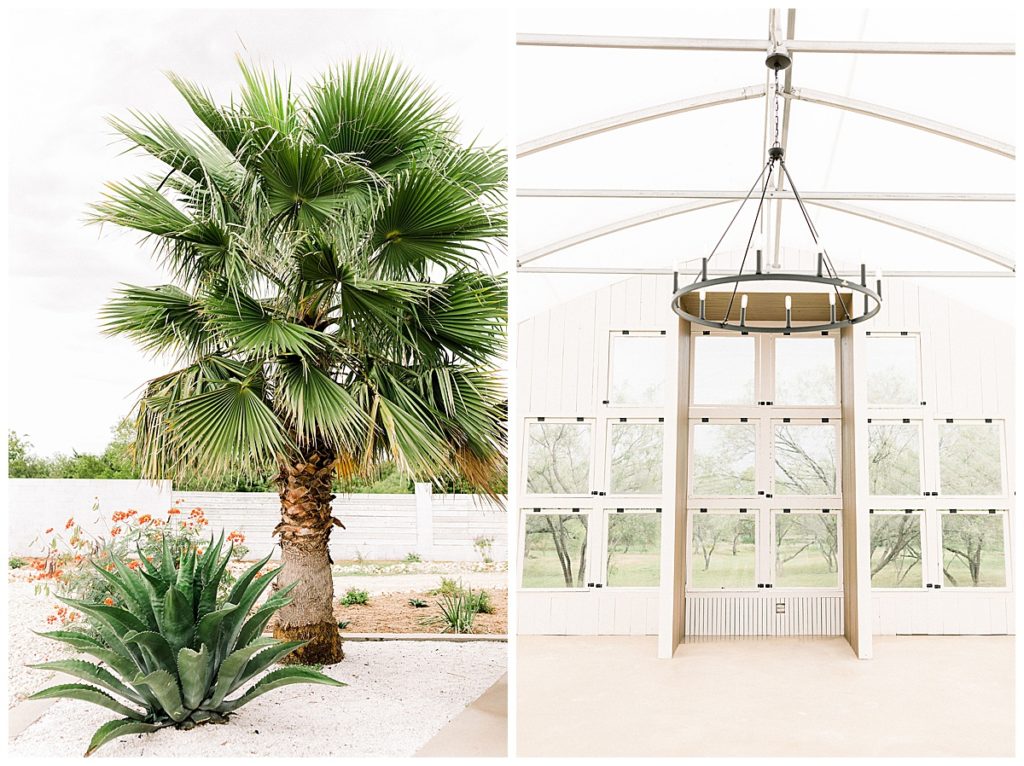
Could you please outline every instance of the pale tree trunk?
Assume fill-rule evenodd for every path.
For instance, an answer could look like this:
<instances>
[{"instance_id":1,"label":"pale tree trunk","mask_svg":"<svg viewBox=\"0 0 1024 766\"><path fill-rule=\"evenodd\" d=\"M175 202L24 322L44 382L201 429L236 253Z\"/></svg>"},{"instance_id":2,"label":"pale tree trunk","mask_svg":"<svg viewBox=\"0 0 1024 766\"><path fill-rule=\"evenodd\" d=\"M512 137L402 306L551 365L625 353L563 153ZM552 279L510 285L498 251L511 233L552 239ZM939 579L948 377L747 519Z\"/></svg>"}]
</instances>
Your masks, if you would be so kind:
<instances>
[{"instance_id":1,"label":"pale tree trunk","mask_svg":"<svg viewBox=\"0 0 1024 766\"><path fill-rule=\"evenodd\" d=\"M309 664L333 664L343 659L341 636L333 611L333 584L328 544L333 525L343 526L331 515L331 502L335 497L331 491L335 459L325 450L310 452L291 464L283 464L276 480L281 500L281 520L273 533L280 536L283 568L274 587L284 587L295 581L300 582L290 593L291 603L278 612L274 630L274 637L283 640L304 640L310 642L287 657L286 662Z\"/></svg>"}]
</instances>

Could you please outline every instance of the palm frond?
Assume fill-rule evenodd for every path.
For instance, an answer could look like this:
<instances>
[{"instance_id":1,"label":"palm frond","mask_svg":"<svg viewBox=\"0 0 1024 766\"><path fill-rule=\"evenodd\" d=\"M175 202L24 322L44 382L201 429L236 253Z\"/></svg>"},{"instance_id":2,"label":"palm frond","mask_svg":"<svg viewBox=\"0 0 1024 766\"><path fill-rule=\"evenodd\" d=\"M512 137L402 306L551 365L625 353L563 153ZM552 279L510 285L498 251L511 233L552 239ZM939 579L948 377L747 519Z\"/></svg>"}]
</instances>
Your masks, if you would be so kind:
<instances>
[{"instance_id":1,"label":"palm frond","mask_svg":"<svg viewBox=\"0 0 1024 766\"><path fill-rule=\"evenodd\" d=\"M123 335L132 339L145 351L156 354L172 349L195 358L213 351L214 341L196 299L175 285L144 287L128 285L117 291L117 297L110 300L101 310L102 331L110 335Z\"/></svg>"}]
</instances>

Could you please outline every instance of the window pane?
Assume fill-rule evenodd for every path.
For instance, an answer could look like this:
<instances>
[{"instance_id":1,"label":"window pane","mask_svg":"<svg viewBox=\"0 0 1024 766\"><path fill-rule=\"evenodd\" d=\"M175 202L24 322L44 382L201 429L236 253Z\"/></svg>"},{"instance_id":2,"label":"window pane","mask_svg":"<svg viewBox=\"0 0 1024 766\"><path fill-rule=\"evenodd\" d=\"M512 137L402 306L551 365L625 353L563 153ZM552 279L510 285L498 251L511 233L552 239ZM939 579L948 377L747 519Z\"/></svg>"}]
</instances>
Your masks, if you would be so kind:
<instances>
[{"instance_id":1,"label":"window pane","mask_svg":"<svg viewBox=\"0 0 1024 766\"><path fill-rule=\"evenodd\" d=\"M748 337L695 336L695 345L693 379L694 379L692 404L752 404L754 400L755 338Z\"/></svg>"},{"instance_id":2,"label":"window pane","mask_svg":"<svg viewBox=\"0 0 1024 766\"><path fill-rule=\"evenodd\" d=\"M608 519L607 585L625 587L657 587L660 581L660 541L661 515L656 513L611 513Z\"/></svg>"},{"instance_id":3,"label":"window pane","mask_svg":"<svg viewBox=\"0 0 1024 766\"><path fill-rule=\"evenodd\" d=\"M942 529L942 547L944 583L952 587L1002 587L1006 586L1005 567L1004 528L1002 514L973 513L945 514L941 515Z\"/></svg>"},{"instance_id":4,"label":"window pane","mask_svg":"<svg viewBox=\"0 0 1024 766\"><path fill-rule=\"evenodd\" d=\"M775 515L775 587L837 587L839 583L838 548L838 524L836 514L812 513L784 513Z\"/></svg>"},{"instance_id":5,"label":"window pane","mask_svg":"<svg viewBox=\"0 0 1024 766\"><path fill-rule=\"evenodd\" d=\"M776 494L817 495L837 495L836 442L836 428L830 425L798 425L786 424L774 426L775 440L774 448Z\"/></svg>"},{"instance_id":6,"label":"window pane","mask_svg":"<svg viewBox=\"0 0 1024 766\"><path fill-rule=\"evenodd\" d=\"M693 515L691 585L696 588L746 588L755 586L756 548L756 535L754 519L737 514L698 514Z\"/></svg>"},{"instance_id":7,"label":"window pane","mask_svg":"<svg viewBox=\"0 0 1024 766\"><path fill-rule=\"evenodd\" d=\"M692 495L723 495L738 496L753 495L755 491L755 427L751 424L699 424L694 426L693 453L691 464L693 468Z\"/></svg>"},{"instance_id":8,"label":"window pane","mask_svg":"<svg viewBox=\"0 0 1024 766\"><path fill-rule=\"evenodd\" d=\"M923 584L923 575L921 559L921 513L875 513L870 515L871 552L870 559L872 586L880 588L920 588Z\"/></svg>"},{"instance_id":9,"label":"window pane","mask_svg":"<svg viewBox=\"0 0 1024 766\"><path fill-rule=\"evenodd\" d=\"M829 405L837 403L835 340L830 337L813 338L775 338L775 386L774 403L778 405Z\"/></svg>"},{"instance_id":10,"label":"window pane","mask_svg":"<svg viewBox=\"0 0 1024 766\"><path fill-rule=\"evenodd\" d=\"M940 425L939 435L940 490L943 495L1002 495L1001 428L995 424L947 424Z\"/></svg>"},{"instance_id":11,"label":"window pane","mask_svg":"<svg viewBox=\"0 0 1024 766\"><path fill-rule=\"evenodd\" d=\"M589 494L591 425L586 423L530 423L529 428L529 437L527 483L528 492L538 494Z\"/></svg>"},{"instance_id":12,"label":"window pane","mask_svg":"<svg viewBox=\"0 0 1024 766\"><path fill-rule=\"evenodd\" d=\"M918 346L917 338L912 336L903 337L872 337L867 339L867 347L868 403L879 405L918 405L920 401Z\"/></svg>"},{"instance_id":13,"label":"window pane","mask_svg":"<svg viewBox=\"0 0 1024 766\"><path fill-rule=\"evenodd\" d=\"M611 376L609 400L612 405L639 406L659 406L664 404L667 337L623 336L613 336L611 347Z\"/></svg>"},{"instance_id":14,"label":"window pane","mask_svg":"<svg viewBox=\"0 0 1024 766\"><path fill-rule=\"evenodd\" d=\"M920 444L918 424L876 424L869 425L869 474L870 495L916 495L920 493Z\"/></svg>"},{"instance_id":15,"label":"window pane","mask_svg":"<svg viewBox=\"0 0 1024 766\"><path fill-rule=\"evenodd\" d=\"M611 492L625 494L660 494L662 490L663 442L663 425L655 423L611 423L610 427L611 455Z\"/></svg>"},{"instance_id":16,"label":"window pane","mask_svg":"<svg viewBox=\"0 0 1024 766\"><path fill-rule=\"evenodd\" d=\"M586 587L587 516L580 514L540 514L528 513L525 520L524 551L522 574L522 587L547 588Z\"/></svg>"}]
</instances>

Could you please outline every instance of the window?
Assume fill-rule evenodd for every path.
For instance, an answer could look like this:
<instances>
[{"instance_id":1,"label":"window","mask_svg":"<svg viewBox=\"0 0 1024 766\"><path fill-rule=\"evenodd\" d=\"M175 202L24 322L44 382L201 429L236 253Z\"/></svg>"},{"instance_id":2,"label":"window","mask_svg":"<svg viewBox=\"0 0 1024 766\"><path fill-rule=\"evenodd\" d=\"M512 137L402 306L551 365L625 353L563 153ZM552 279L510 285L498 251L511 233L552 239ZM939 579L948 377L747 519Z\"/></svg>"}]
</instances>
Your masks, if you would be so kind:
<instances>
[{"instance_id":1,"label":"window","mask_svg":"<svg viewBox=\"0 0 1024 766\"><path fill-rule=\"evenodd\" d=\"M641 510L609 511L607 518L607 543L606 564L607 570L605 584L609 587L657 587L660 582L661 515L650 509Z\"/></svg>"},{"instance_id":2,"label":"window","mask_svg":"<svg viewBox=\"0 0 1024 766\"><path fill-rule=\"evenodd\" d=\"M737 511L720 512L693 512L691 530L691 559L689 587L709 589L739 589L756 587L757 540L755 519Z\"/></svg>"},{"instance_id":3,"label":"window","mask_svg":"<svg viewBox=\"0 0 1024 766\"><path fill-rule=\"evenodd\" d=\"M660 494L662 489L663 443L663 426L659 423L614 422L609 424L609 438L611 446L610 477L610 492L614 494Z\"/></svg>"},{"instance_id":4,"label":"window","mask_svg":"<svg viewBox=\"0 0 1024 766\"><path fill-rule=\"evenodd\" d=\"M581 512L534 512L526 510L525 515L523 543L522 588L581 588L587 586L587 550L588 516Z\"/></svg>"},{"instance_id":5,"label":"window","mask_svg":"<svg viewBox=\"0 0 1024 766\"><path fill-rule=\"evenodd\" d=\"M611 341L611 366L609 401L612 406L644 406L655 407L664 405L665 391L666 355L668 348L666 336L632 335L613 335Z\"/></svg>"},{"instance_id":6,"label":"window","mask_svg":"<svg viewBox=\"0 0 1024 766\"><path fill-rule=\"evenodd\" d=\"M919 345L917 336L874 336L867 338L867 398L870 405L894 405L916 406L920 404L921 395L919 353Z\"/></svg>"},{"instance_id":7,"label":"window","mask_svg":"<svg viewBox=\"0 0 1024 766\"><path fill-rule=\"evenodd\" d=\"M774 512L775 547L774 552L774 586L778 588L834 588L840 585L838 512L806 511Z\"/></svg>"},{"instance_id":8,"label":"window","mask_svg":"<svg viewBox=\"0 0 1024 766\"><path fill-rule=\"evenodd\" d=\"M755 337L699 335L694 337L694 354L692 404L701 405L755 404Z\"/></svg>"},{"instance_id":9,"label":"window","mask_svg":"<svg viewBox=\"0 0 1024 766\"><path fill-rule=\"evenodd\" d=\"M775 382L774 405L798 405L809 406L834 405L838 402L836 382L836 348L835 339L831 337L803 338L775 338Z\"/></svg>"},{"instance_id":10,"label":"window","mask_svg":"<svg viewBox=\"0 0 1024 766\"><path fill-rule=\"evenodd\" d=\"M830 424L783 424L774 425L775 494L784 495L806 495L833 496L837 494L837 428Z\"/></svg>"},{"instance_id":11,"label":"window","mask_svg":"<svg viewBox=\"0 0 1024 766\"><path fill-rule=\"evenodd\" d=\"M591 423L569 423L545 422L529 424L527 466L527 492L535 494L557 494L576 495L589 494L590 487Z\"/></svg>"},{"instance_id":12,"label":"window","mask_svg":"<svg viewBox=\"0 0 1024 766\"><path fill-rule=\"evenodd\" d=\"M965 588L1006 587L1005 533L1004 512L981 512L947 511L940 512L943 583L948 587Z\"/></svg>"},{"instance_id":13,"label":"window","mask_svg":"<svg viewBox=\"0 0 1024 766\"><path fill-rule=\"evenodd\" d=\"M692 473L692 494L698 496L747 496L755 494L755 455L756 427L752 424L701 424L693 426L693 447L691 459Z\"/></svg>"},{"instance_id":14,"label":"window","mask_svg":"<svg viewBox=\"0 0 1024 766\"><path fill-rule=\"evenodd\" d=\"M976 495L1002 495L1002 453L1001 449L1002 435L1000 425L992 423L944 423L939 425L939 454L940 494L961 496Z\"/></svg>"},{"instance_id":15,"label":"window","mask_svg":"<svg viewBox=\"0 0 1024 766\"><path fill-rule=\"evenodd\" d=\"M871 583L874 588L919 588L923 586L922 543L922 513L918 511L908 513L904 511L883 512L875 510L870 515L870 561Z\"/></svg>"},{"instance_id":16,"label":"window","mask_svg":"<svg viewBox=\"0 0 1024 766\"><path fill-rule=\"evenodd\" d=\"M920 423L871 423L869 427L869 462L868 471L870 494L882 496L918 495L921 490Z\"/></svg>"}]
</instances>

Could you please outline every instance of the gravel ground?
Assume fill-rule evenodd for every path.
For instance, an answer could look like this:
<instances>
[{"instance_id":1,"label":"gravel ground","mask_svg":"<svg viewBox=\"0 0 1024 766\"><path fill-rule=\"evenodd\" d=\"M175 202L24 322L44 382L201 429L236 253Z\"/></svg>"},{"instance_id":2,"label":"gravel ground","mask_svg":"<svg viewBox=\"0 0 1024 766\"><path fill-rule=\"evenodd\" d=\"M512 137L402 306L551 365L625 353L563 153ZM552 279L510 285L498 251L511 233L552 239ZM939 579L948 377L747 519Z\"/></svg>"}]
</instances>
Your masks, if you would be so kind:
<instances>
[{"instance_id":1,"label":"gravel ground","mask_svg":"<svg viewBox=\"0 0 1024 766\"><path fill-rule=\"evenodd\" d=\"M53 605L57 603L55 598L35 594L34 585L25 581L24 576L11 575L8 587L9 631L8 693L10 707L36 691L43 688L56 678L55 674L27 668L25 664L51 661L73 656L73 651L64 644L37 636L32 631L43 631L56 629L60 626L46 624L46 617L53 613Z\"/></svg>"},{"instance_id":2,"label":"gravel ground","mask_svg":"<svg viewBox=\"0 0 1024 766\"><path fill-rule=\"evenodd\" d=\"M140 757L171 756L178 758L213 756L411 756L506 671L506 646L500 643L392 642L352 642L345 644L346 660L324 672L350 685L344 688L299 685L276 690L243 707L226 725L206 725L184 732L172 728L112 741L97 753L102 756ZM8 755L61 757L81 755L96 728L113 716L107 710L82 702L60 701L8 745Z\"/></svg>"}]
</instances>

